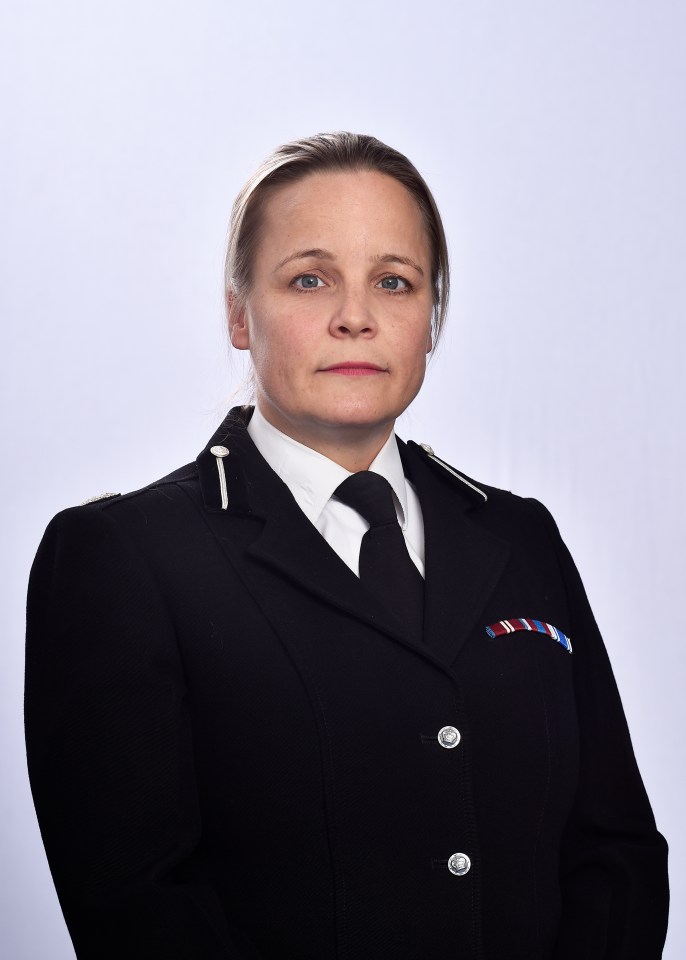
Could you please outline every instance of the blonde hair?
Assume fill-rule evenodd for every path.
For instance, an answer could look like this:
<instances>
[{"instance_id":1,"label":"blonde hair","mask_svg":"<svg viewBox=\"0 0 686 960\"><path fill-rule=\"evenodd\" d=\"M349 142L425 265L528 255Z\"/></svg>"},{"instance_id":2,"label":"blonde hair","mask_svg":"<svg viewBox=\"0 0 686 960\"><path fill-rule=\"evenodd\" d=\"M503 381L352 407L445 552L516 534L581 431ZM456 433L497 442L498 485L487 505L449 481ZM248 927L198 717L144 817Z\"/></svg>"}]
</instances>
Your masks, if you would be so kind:
<instances>
[{"instance_id":1,"label":"blonde hair","mask_svg":"<svg viewBox=\"0 0 686 960\"><path fill-rule=\"evenodd\" d=\"M229 293L241 300L250 292L252 278L252 267L259 243L263 207L270 195L282 186L296 182L315 172L355 170L376 171L392 177L404 186L414 198L422 215L430 244L433 298L432 331L435 347L446 318L449 293L449 264L446 237L435 201L425 181L407 157L372 136L347 132L319 134L283 144L270 154L239 192L233 205L225 267L225 290L228 304Z\"/></svg>"}]
</instances>

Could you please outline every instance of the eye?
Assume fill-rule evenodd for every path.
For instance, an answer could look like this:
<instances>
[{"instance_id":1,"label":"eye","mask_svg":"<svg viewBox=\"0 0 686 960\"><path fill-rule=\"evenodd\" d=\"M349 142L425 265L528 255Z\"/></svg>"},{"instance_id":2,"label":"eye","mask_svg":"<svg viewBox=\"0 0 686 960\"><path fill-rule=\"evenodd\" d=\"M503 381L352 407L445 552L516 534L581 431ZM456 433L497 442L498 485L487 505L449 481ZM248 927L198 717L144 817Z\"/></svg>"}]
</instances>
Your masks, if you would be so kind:
<instances>
[{"instance_id":1,"label":"eye","mask_svg":"<svg viewBox=\"0 0 686 960\"><path fill-rule=\"evenodd\" d=\"M409 282L398 276L389 276L384 278L379 282L378 286L385 290L393 292L405 292L411 289Z\"/></svg>"},{"instance_id":2,"label":"eye","mask_svg":"<svg viewBox=\"0 0 686 960\"><path fill-rule=\"evenodd\" d=\"M316 275L312 274L304 274L297 277L293 280L293 286L302 290L310 290L315 289L320 286L325 286L324 281Z\"/></svg>"}]
</instances>

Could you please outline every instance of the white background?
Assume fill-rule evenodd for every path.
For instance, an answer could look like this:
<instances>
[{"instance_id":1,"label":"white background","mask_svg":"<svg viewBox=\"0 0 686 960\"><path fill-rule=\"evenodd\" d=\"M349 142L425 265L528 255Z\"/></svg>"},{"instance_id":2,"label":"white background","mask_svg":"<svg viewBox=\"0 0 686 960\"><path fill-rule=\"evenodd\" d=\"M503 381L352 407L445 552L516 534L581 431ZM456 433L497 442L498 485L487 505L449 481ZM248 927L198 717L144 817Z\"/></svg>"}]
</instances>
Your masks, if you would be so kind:
<instances>
[{"instance_id":1,"label":"white background","mask_svg":"<svg viewBox=\"0 0 686 960\"><path fill-rule=\"evenodd\" d=\"M455 284L448 334L419 399L397 428L401 436L429 442L440 456L480 480L540 498L551 508L578 562L614 663L640 764L659 825L671 844L674 910L666 957L686 956L683 701L685 562L683 401L686 237L686 6L677 0L545 0L290 3L207 0L20 0L3 3L0 14L2 249L2 538L1 807L1 952L9 960L65 960L73 956L43 853L25 773L21 711L25 590L28 571L44 527L55 512L99 492L132 490L195 458L226 410L242 376L242 362L226 359L220 274L231 199L252 169L278 142L323 130L350 129L374 134L407 153L425 175L445 216Z\"/></svg>"}]
</instances>

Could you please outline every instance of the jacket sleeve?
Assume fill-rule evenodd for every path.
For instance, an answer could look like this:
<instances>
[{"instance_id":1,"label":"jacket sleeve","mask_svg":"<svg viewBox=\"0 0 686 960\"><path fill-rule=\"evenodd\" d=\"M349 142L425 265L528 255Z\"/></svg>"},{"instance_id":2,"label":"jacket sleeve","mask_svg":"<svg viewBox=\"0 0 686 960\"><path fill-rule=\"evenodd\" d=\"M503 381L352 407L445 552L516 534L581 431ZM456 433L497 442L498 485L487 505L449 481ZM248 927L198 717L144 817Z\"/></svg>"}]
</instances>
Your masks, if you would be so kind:
<instances>
[{"instance_id":1,"label":"jacket sleeve","mask_svg":"<svg viewBox=\"0 0 686 960\"><path fill-rule=\"evenodd\" d=\"M564 836L561 854L562 921L553 960L660 960L665 939L669 898L667 872L667 843L657 830L652 812L637 766L623 709L606 651L579 574L550 514L538 501L531 501L542 515L557 555L568 596L571 621L569 626L573 647L574 684L580 744L578 788L574 805Z\"/></svg>"},{"instance_id":2,"label":"jacket sleeve","mask_svg":"<svg viewBox=\"0 0 686 960\"><path fill-rule=\"evenodd\" d=\"M29 776L43 841L64 916L79 958L194 960L257 960L256 949L228 926L226 914L193 855L201 842L201 825L194 777L191 734L184 679L173 626L156 582L143 557L127 539L107 509L89 505L63 511L51 521L40 544L30 575L27 610L25 721Z\"/></svg>"}]
</instances>

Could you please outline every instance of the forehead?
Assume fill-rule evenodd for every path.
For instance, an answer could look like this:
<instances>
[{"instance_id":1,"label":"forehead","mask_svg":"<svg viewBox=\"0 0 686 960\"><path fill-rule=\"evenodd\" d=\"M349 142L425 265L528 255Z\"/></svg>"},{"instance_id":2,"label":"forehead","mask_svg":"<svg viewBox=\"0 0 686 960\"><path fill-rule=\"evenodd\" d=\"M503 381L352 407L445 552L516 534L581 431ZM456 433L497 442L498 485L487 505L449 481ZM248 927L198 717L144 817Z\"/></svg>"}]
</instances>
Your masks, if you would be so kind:
<instances>
[{"instance_id":1,"label":"forehead","mask_svg":"<svg viewBox=\"0 0 686 960\"><path fill-rule=\"evenodd\" d=\"M288 245L331 248L348 246L395 248L401 241L408 254L427 259L429 242L423 216L415 199L405 187L391 176L374 171L361 170L311 173L298 181L278 188L266 200L263 208L260 247L266 253Z\"/></svg>"}]
</instances>

